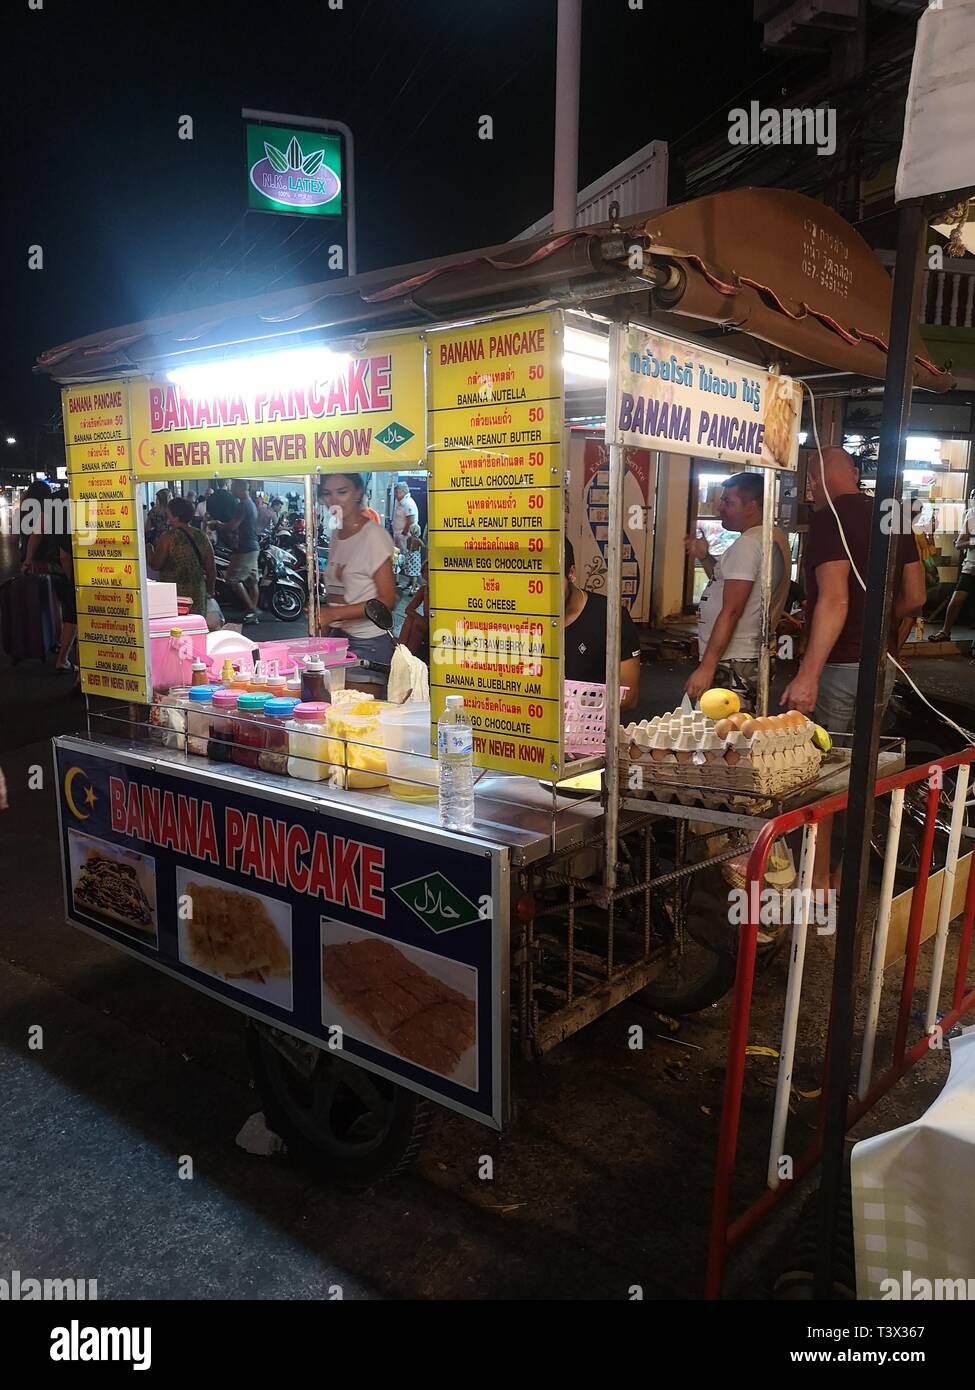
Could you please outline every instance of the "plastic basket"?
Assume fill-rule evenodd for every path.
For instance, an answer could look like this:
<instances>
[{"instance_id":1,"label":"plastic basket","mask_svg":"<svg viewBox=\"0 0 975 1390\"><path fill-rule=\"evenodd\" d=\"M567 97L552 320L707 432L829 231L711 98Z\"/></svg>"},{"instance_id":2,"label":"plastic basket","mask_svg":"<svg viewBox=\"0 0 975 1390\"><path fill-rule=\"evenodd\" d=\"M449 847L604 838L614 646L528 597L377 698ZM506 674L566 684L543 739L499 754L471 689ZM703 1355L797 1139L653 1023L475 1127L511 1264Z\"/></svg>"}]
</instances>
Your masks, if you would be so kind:
<instances>
[{"instance_id":1,"label":"plastic basket","mask_svg":"<svg viewBox=\"0 0 975 1390\"><path fill-rule=\"evenodd\" d=\"M567 680L564 683L564 747L567 754L577 757L604 753L606 749L606 685ZM628 691L629 687L621 687L620 693L621 701Z\"/></svg>"}]
</instances>

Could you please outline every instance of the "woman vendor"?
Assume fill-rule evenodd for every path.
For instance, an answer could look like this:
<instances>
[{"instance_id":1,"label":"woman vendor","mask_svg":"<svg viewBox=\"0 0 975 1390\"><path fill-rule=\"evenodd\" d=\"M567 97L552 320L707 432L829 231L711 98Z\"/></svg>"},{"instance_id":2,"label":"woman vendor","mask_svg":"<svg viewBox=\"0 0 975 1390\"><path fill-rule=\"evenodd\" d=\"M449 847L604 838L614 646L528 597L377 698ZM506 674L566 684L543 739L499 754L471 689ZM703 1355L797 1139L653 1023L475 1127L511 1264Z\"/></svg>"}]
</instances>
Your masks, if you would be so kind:
<instances>
[{"instance_id":1,"label":"woman vendor","mask_svg":"<svg viewBox=\"0 0 975 1390\"><path fill-rule=\"evenodd\" d=\"M392 561L394 546L391 535L364 514L365 498L364 482L360 474L331 473L322 477L320 495L333 520L325 575L326 603L321 619L333 635L348 636L351 650L358 657L385 667L385 671L360 670L345 682L351 687L366 690L380 697L384 695L395 645L392 637L365 617L365 603L376 598L392 611L397 600Z\"/></svg>"},{"instance_id":2,"label":"woman vendor","mask_svg":"<svg viewBox=\"0 0 975 1390\"><path fill-rule=\"evenodd\" d=\"M606 595L577 588L573 547L567 536L564 541L565 645L565 679L603 685L605 681L608 601ZM621 607L619 683L621 689L620 712L633 708L639 702L640 662L641 649L638 632L627 610Z\"/></svg>"}]
</instances>

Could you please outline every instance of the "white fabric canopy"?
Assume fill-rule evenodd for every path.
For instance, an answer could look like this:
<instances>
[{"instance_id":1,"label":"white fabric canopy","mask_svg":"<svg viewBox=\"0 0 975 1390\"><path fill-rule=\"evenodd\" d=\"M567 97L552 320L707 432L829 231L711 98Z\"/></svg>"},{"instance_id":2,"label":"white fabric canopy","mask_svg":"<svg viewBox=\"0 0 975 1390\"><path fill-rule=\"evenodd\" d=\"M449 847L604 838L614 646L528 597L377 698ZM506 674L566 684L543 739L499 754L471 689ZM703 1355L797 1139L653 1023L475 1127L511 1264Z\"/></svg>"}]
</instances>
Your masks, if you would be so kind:
<instances>
[{"instance_id":1,"label":"white fabric canopy","mask_svg":"<svg viewBox=\"0 0 975 1390\"><path fill-rule=\"evenodd\" d=\"M943 192L975 188L975 0L937 0L922 15L918 23L916 44L905 113L904 133L895 186L895 201L900 202Z\"/></svg>"}]
</instances>

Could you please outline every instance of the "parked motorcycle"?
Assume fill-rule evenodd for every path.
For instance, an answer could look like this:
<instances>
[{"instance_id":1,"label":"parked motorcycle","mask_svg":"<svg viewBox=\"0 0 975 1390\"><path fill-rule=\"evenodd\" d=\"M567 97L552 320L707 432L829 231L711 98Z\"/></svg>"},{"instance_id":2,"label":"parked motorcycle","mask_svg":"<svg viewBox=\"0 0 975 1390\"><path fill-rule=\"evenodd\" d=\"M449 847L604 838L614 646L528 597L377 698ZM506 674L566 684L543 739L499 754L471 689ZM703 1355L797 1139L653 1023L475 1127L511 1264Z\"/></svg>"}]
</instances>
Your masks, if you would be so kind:
<instances>
[{"instance_id":1,"label":"parked motorcycle","mask_svg":"<svg viewBox=\"0 0 975 1390\"><path fill-rule=\"evenodd\" d=\"M266 535L259 541L258 575L258 607L273 614L279 620L288 622L298 620L307 605L307 587L300 572L292 566L290 553L272 544ZM222 607L235 606L237 599L226 579L226 574L233 552L217 543L214 547L216 571L216 597Z\"/></svg>"}]
</instances>

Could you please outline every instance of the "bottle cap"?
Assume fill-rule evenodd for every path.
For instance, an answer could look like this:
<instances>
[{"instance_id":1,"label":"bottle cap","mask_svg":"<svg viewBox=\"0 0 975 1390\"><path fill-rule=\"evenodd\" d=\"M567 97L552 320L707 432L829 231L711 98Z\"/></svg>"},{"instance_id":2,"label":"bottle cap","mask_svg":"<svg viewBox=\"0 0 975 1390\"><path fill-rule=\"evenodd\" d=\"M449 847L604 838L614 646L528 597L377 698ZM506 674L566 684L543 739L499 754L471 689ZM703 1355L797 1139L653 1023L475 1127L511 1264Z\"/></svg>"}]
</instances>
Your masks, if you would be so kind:
<instances>
[{"instance_id":1,"label":"bottle cap","mask_svg":"<svg viewBox=\"0 0 975 1390\"><path fill-rule=\"evenodd\" d=\"M305 657L304 660L305 669L317 673L324 673L325 667L320 655L316 653Z\"/></svg>"},{"instance_id":2,"label":"bottle cap","mask_svg":"<svg viewBox=\"0 0 975 1390\"><path fill-rule=\"evenodd\" d=\"M294 706L292 714L295 719L311 721L323 719L329 707L326 702L299 702Z\"/></svg>"},{"instance_id":3,"label":"bottle cap","mask_svg":"<svg viewBox=\"0 0 975 1390\"><path fill-rule=\"evenodd\" d=\"M182 629L181 629L175 627L170 629L170 637L178 637L182 636Z\"/></svg>"},{"instance_id":4,"label":"bottle cap","mask_svg":"<svg viewBox=\"0 0 975 1390\"><path fill-rule=\"evenodd\" d=\"M242 711L248 711L257 712L262 711L267 699L266 693L264 696L258 692L247 692L239 695L237 702L237 708Z\"/></svg>"},{"instance_id":5,"label":"bottle cap","mask_svg":"<svg viewBox=\"0 0 975 1390\"><path fill-rule=\"evenodd\" d=\"M451 694L446 697L445 703L446 707L454 709L463 707L463 696L455 694Z\"/></svg>"},{"instance_id":6,"label":"bottle cap","mask_svg":"<svg viewBox=\"0 0 975 1390\"><path fill-rule=\"evenodd\" d=\"M206 685L191 687L188 694L190 700L199 702L210 701L216 693L214 687Z\"/></svg>"},{"instance_id":7,"label":"bottle cap","mask_svg":"<svg viewBox=\"0 0 975 1390\"><path fill-rule=\"evenodd\" d=\"M272 697L264 702L264 714L270 718L288 718L299 703L296 699Z\"/></svg>"},{"instance_id":8,"label":"bottle cap","mask_svg":"<svg viewBox=\"0 0 975 1390\"><path fill-rule=\"evenodd\" d=\"M192 663L191 668L192 671L207 670L207 665L201 658L197 657Z\"/></svg>"},{"instance_id":9,"label":"bottle cap","mask_svg":"<svg viewBox=\"0 0 975 1390\"><path fill-rule=\"evenodd\" d=\"M215 691L212 702L215 707L226 709L230 709L236 707L239 696L239 692L235 690L225 689L222 688Z\"/></svg>"}]
</instances>

